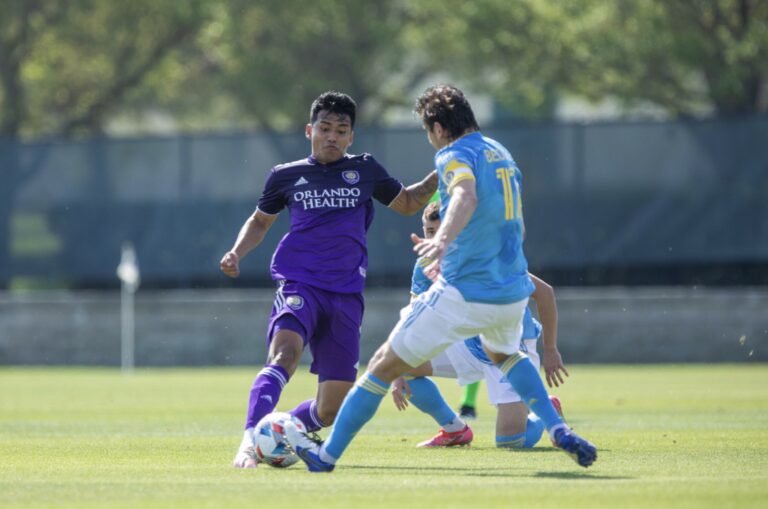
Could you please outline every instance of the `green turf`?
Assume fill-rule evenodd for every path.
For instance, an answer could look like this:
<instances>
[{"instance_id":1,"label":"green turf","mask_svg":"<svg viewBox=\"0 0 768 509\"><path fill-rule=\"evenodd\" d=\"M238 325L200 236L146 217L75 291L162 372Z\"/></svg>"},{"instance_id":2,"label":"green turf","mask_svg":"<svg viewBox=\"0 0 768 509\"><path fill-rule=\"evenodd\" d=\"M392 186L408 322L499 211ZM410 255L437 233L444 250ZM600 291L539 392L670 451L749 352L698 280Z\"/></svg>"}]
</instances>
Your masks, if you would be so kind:
<instances>
[{"instance_id":1,"label":"green turf","mask_svg":"<svg viewBox=\"0 0 768 509\"><path fill-rule=\"evenodd\" d=\"M298 466L283 470L262 467L253 471L239 471L228 466L239 442L246 395L256 369L200 369L140 370L130 377L105 369L0 368L0 508L104 507L169 508L214 507L376 508L493 507L611 508L652 507L728 508L768 507L768 365L723 365L711 366L571 366L571 379L557 391L571 425L599 446L599 461L586 471L542 441L534 450L523 452L498 451L493 446L493 409L486 405L484 389L480 392L480 417L473 425L477 437L471 449L416 451L414 444L437 430L433 422L413 409L399 414L387 399L375 419L360 433L334 474L310 474ZM287 409L314 393L314 378L302 372L288 385L278 409ZM439 382L452 404L460 402L460 391L452 381Z\"/></svg>"}]
</instances>

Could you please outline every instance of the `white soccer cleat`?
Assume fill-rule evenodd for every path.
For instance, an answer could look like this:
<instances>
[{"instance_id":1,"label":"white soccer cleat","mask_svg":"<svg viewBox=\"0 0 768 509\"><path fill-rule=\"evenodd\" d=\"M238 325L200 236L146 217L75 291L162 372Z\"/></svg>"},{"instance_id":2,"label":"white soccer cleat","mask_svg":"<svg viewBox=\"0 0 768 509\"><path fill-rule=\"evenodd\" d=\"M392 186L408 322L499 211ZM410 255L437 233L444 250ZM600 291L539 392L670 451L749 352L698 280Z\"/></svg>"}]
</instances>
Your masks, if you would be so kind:
<instances>
[{"instance_id":1,"label":"white soccer cleat","mask_svg":"<svg viewBox=\"0 0 768 509\"><path fill-rule=\"evenodd\" d=\"M250 469L255 469L258 464L255 454L254 448L249 448L245 450L239 450L235 457L233 461L233 465L235 468Z\"/></svg>"},{"instance_id":2,"label":"white soccer cleat","mask_svg":"<svg viewBox=\"0 0 768 509\"><path fill-rule=\"evenodd\" d=\"M256 468L259 462L256 456L253 435L253 428L247 428L244 433L243 439L239 447L233 462L233 468L252 469Z\"/></svg>"}]
</instances>

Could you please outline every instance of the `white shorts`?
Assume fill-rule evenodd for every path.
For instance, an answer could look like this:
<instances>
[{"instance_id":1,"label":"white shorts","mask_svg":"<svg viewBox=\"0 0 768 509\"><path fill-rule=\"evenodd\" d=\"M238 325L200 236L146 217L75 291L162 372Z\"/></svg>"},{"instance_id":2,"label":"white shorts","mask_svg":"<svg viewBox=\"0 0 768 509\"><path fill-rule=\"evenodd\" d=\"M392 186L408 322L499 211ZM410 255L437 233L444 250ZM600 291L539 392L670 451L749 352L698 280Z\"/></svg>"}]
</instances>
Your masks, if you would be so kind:
<instances>
[{"instance_id":1,"label":"white shorts","mask_svg":"<svg viewBox=\"0 0 768 509\"><path fill-rule=\"evenodd\" d=\"M501 372L497 366L482 362L472 353L462 341L452 345L431 360L432 371L434 376L448 378L456 378L462 386L482 380L486 380L489 402L494 406L499 404L521 402L521 398ZM537 339L527 339L522 342L528 356L538 371L540 363L540 359L537 350Z\"/></svg>"},{"instance_id":2,"label":"white shorts","mask_svg":"<svg viewBox=\"0 0 768 509\"><path fill-rule=\"evenodd\" d=\"M401 311L400 319L389 336L388 341L397 355L412 367L416 367L431 359L453 344L473 336L480 335L483 343L490 351L510 355L519 350L523 327L522 321L528 298L509 304L488 304L465 301L460 292L456 288L439 279L425 292L420 295Z\"/></svg>"}]
</instances>

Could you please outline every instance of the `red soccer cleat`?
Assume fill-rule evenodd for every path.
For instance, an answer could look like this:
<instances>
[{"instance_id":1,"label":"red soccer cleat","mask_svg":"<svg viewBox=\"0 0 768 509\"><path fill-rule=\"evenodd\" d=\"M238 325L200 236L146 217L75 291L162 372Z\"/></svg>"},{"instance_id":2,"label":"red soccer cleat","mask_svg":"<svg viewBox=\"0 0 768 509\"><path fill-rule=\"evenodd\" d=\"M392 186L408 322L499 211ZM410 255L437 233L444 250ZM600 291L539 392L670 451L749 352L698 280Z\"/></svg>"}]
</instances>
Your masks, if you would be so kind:
<instances>
[{"instance_id":1,"label":"red soccer cleat","mask_svg":"<svg viewBox=\"0 0 768 509\"><path fill-rule=\"evenodd\" d=\"M550 395L549 398L557 413L561 418L565 421L564 413L563 413L561 401L560 402L559 398L553 395Z\"/></svg>"},{"instance_id":2,"label":"red soccer cleat","mask_svg":"<svg viewBox=\"0 0 768 509\"><path fill-rule=\"evenodd\" d=\"M417 447L445 447L469 445L473 439L473 432L469 426L465 426L465 428L456 432L447 432L443 429L436 435L429 440L417 444Z\"/></svg>"}]
</instances>

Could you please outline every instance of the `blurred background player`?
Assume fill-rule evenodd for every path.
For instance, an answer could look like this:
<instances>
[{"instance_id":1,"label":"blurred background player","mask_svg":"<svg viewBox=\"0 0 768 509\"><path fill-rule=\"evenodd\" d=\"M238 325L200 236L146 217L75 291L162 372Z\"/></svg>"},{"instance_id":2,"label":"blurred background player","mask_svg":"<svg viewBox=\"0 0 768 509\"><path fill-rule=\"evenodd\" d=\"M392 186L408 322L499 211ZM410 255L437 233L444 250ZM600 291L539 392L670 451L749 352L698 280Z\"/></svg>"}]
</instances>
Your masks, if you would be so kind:
<instances>
[{"instance_id":1,"label":"blurred background player","mask_svg":"<svg viewBox=\"0 0 768 509\"><path fill-rule=\"evenodd\" d=\"M490 404L497 406L496 437L496 447L531 448L538 442L544 430L544 425L536 415L531 413L497 367L490 360L483 350L480 338L476 336L461 342L455 343L428 362L409 372L407 377L400 377L393 382L393 398L398 409L405 410L409 400L420 410L430 415L442 427L437 435L426 441L419 443L417 447L434 447L464 445L472 442L473 434L462 415L456 415L445 401L436 384L426 377L433 376L457 378L461 385L479 385L479 380L486 379ZM537 309L549 332L544 337L545 351L549 361L547 380L562 381L562 373L567 374L557 347L557 309L553 288L535 275L529 274L536 288L531 296L536 301ZM526 308L523 320L521 351L527 354L538 370L540 364L537 349L537 340L542 334L542 325L532 317L530 310ZM424 237L428 239L433 237L440 225L439 202L430 202L425 209L422 218ZM430 287L431 282L423 272L423 267L430 262L419 257L415 264L412 278L411 295L413 299ZM562 417L561 403L555 396L549 396L556 410Z\"/></svg>"},{"instance_id":2,"label":"blurred background player","mask_svg":"<svg viewBox=\"0 0 768 509\"><path fill-rule=\"evenodd\" d=\"M462 399L459 408L459 414L463 419L472 420L477 419L477 393L481 382L476 382L465 385L462 389Z\"/></svg>"},{"instance_id":3,"label":"blurred background player","mask_svg":"<svg viewBox=\"0 0 768 509\"><path fill-rule=\"evenodd\" d=\"M250 391L244 436L233 463L236 468L252 468L256 466L253 448L253 427L263 416L273 411L284 387L296 369L305 346L309 346L313 358L310 371L318 375L318 390L315 398L303 402L291 412L311 431L332 424L343 399L356 378L359 358L360 329L364 305L362 293L367 269L366 233L374 217L373 198L403 215L413 215L424 206L437 187L435 171L422 181L407 188L391 176L370 154L352 155L346 153L353 141L356 105L349 95L326 91L313 102L305 134L311 143L311 154L308 158L274 167L267 178L256 210L242 227L232 249L225 254L220 263L221 270L230 277L238 277L240 260L260 244L282 209L288 208L291 220L290 229L278 245L272 258L271 275L278 285L267 334L269 348L266 365L258 374Z\"/></svg>"},{"instance_id":4,"label":"blurred background player","mask_svg":"<svg viewBox=\"0 0 768 509\"><path fill-rule=\"evenodd\" d=\"M527 405L544 423L555 446L564 451L581 466L588 467L597 459L596 447L571 431L552 405L538 372L527 356L519 351L523 318L529 296L535 288L527 272L527 262L523 253L523 227L520 172L509 151L499 143L482 135L470 105L462 92L454 86L439 85L428 89L417 100L416 111L420 116L429 141L436 148L435 163L438 172L442 223L432 240L412 236L415 253L433 261L423 269L428 278L438 280L401 312L401 317L387 340L375 353L367 370L346 397L330 435L324 443L315 442L289 422L285 429L288 440L311 471L331 472L356 434L373 416L396 378L428 361L451 345L481 332L484 349Z\"/></svg>"},{"instance_id":5,"label":"blurred background player","mask_svg":"<svg viewBox=\"0 0 768 509\"><path fill-rule=\"evenodd\" d=\"M463 386L462 391L462 399L459 408L459 417L464 420L472 420L477 418L477 393L481 382L477 381ZM424 233L426 238L428 227L431 231L432 236L439 225L439 192L436 192L430 200L424 212L422 219ZM412 296L414 296L413 291L413 285L415 281L416 274L414 271L414 278L412 278ZM438 223L427 226L427 222L434 222ZM428 286L421 290L423 291L427 290ZM438 204L432 207L433 202ZM423 271L420 271L420 275L423 276ZM431 281L428 280L431 286Z\"/></svg>"}]
</instances>

